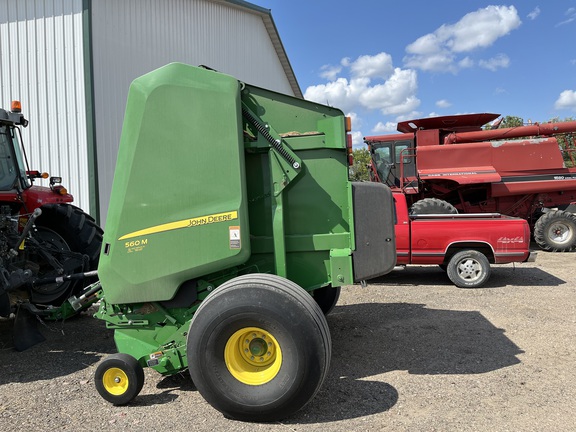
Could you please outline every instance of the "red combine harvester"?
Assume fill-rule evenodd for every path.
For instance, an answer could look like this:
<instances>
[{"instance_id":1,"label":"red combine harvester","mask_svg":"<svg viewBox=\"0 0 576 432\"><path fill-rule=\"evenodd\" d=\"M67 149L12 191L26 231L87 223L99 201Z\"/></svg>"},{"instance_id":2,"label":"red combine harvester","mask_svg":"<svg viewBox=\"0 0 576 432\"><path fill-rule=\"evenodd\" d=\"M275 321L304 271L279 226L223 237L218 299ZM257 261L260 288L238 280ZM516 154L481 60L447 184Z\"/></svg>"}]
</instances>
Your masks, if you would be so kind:
<instances>
[{"instance_id":1,"label":"red combine harvester","mask_svg":"<svg viewBox=\"0 0 576 432\"><path fill-rule=\"evenodd\" d=\"M398 124L399 134L365 137L372 158L371 171L372 179L404 191L413 214L450 213L499 213L524 218L530 223L534 238L542 249L550 251L570 251L576 249L576 216L565 209L576 200L576 170L572 157L576 121L550 123L499 129L494 126L484 131L482 127L497 119L500 114L482 113L410 120ZM558 134L563 134L567 143L562 149L558 140Z\"/></svg>"}]
</instances>

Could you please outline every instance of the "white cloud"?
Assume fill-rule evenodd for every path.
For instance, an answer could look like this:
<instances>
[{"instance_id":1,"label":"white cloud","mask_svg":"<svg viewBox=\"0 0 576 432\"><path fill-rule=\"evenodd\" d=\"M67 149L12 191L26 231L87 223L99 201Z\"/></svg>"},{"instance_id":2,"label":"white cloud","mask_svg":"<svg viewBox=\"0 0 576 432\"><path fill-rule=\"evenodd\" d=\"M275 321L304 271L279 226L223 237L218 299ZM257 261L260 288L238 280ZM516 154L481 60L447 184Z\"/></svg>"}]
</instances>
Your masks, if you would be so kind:
<instances>
[{"instance_id":1,"label":"white cloud","mask_svg":"<svg viewBox=\"0 0 576 432\"><path fill-rule=\"evenodd\" d=\"M474 62L470 57L465 57L465 58L459 61L458 64L459 68L462 69L469 68L473 67L475 63Z\"/></svg>"},{"instance_id":2,"label":"white cloud","mask_svg":"<svg viewBox=\"0 0 576 432\"><path fill-rule=\"evenodd\" d=\"M504 54L499 54L494 57L487 60L479 60L479 66L488 70L495 71L500 68L506 68L510 65L510 60L508 56Z\"/></svg>"},{"instance_id":3,"label":"white cloud","mask_svg":"<svg viewBox=\"0 0 576 432\"><path fill-rule=\"evenodd\" d=\"M384 123L382 122L378 122L374 127L372 130L373 133L378 134L384 133L397 132L397 123L395 122L388 122Z\"/></svg>"},{"instance_id":4,"label":"white cloud","mask_svg":"<svg viewBox=\"0 0 576 432\"><path fill-rule=\"evenodd\" d=\"M305 99L338 107L347 113L359 109L371 111L378 110L385 115L393 114L398 115L412 111L419 106L420 100L416 97L417 87L417 75L415 70L394 68L391 57L388 53L380 53L374 56L360 56L354 62L347 58L341 61L342 69L341 74L348 73L349 78L340 76L324 84L308 87L304 94Z\"/></svg>"},{"instance_id":5,"label":"white cloud","mask_svg":"<svg viewBox=\"0 0 576 432\"><path fill-rule=\"evenodd\" d=\"M540 14L541 12L540 8L537 5L527 16L528 18L532 20L536 19Z\"/></svg>"},{"instance_id":6,"label":"white cloud","mask_svg":"<svg viewBox=\"0 0 576 432\"><path fill-rule=\"evenodd\" d=\"M458 70L458 63L457 56L460 54L491 46L500 38L508 34L522 24L515 6L486 6L488 7L467 14L455 24L441 26L435 32L422 36L405 48L408 54L404 59L406 66L431 71L454 72ZM463 59L460 67L470 67L471 59Z\"/></svg>"},{"instance_id":7,"label":"white cloud","mask_svg":"<svg viewBox=\"0 0 576 432\"><path fill-rule=\"evenodd\" d=\"M576 91L572 90L566 90L561 93L559 97L556 101L554 107L557 109L571 109L576 111Z\"/></svg>"},{"instance_id":8,"label":"white cloud","mask_svg":"<svg viewBox=\"0 0 576 432\"><path fill-rule=\"evenodd\" d=\"M350 117L352 125L352 129L360 129L363 125L363 120L357 113L353 112L350 112L345 115L348 117Z\"/></svg>"},{"instance_id":9,"label":"white cloud","mask_svg":"<svg viewBox=\"0 0 576 432\"><path fill-rule=\"evenodd\" d=\"M360 94L359 101L361 105L369 109L380 109L383 114L399 114L410 111L419 106L420 102L415 96L417 89L417 76L415 71L411 70L396 68L392 76L383 83L372 86L367 85L363 92Z\"/></svg>"},{"instance_id":10,"label":"white cloud","mask_svg":"<svg viewBox=\"0 0 576 432\"><path fill-rule=\"evenodd\" d=\"M338 66L325 65L321 67L321 69L320 76L325 79L330 80L334 80L341 71L342 67Z\"/></svg>"},{"instance_id":11,"label":"white cloud","mask_svg":"<svg viewBox=\"0 0 576 432\"><path fill-rule=\"evenodd\" d=\"M453 105L448 101L444 99L440 100L439 99L436 103L436 106L440 108L448 108Z\"/></svg>"},{"instance_id":12,"label":"white cloud","mask_svg":"<svg viewBox=\"0 0 576 432\"><path fill-rule=\"evenodd\" d=\"M567 18L563 21L557 24L556 27L557 27L568 24L576 20L576 8L574 7L569 7L564 14Z\"/></svg>"},{"instance_id":13,"label":"white cloud","mask_svg":"<svg viewBox=\"0 0 576 432\"><path fill-rule=\"evenodd\" d=\"M373 56L365 55L361 56L355 61L349 64L352 77L373 78L378 78L387 79L392 74L394 70L392 58L389 54L383 52Z\"/></svg>"},{"instance_id":14,"label":"white cloud","mask_svg":"<svg viewBox=\"0 0 576 432\"><path fill-rule=\"evenodd\" d=\"M337 79L326 84L322 84L308 87L303 95L305 99L328 105L337 107L345 111L349 111L353 109L356 104L355 102L358 97L359 89L351 82L350 82L345 78L337 78Z\"/></svg>"}]
</instances>

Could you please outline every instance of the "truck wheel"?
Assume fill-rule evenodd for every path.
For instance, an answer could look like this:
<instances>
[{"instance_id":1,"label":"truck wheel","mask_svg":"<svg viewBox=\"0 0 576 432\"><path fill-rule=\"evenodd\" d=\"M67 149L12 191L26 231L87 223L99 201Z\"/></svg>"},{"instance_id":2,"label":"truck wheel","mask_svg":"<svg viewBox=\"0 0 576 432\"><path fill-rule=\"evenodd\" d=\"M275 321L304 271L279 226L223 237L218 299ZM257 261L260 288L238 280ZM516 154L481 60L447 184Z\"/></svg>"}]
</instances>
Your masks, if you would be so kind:
<instances>
[{"instance_id":1,"label":"truck wheel","mask_svg":"<svg viewBox=\"0 0 576 432\"><path fill-rule=\"evenodd\" d=\"M36 221L39 235L43 241L64 252L69 251L80 253L88 257L88 268L75 267L66 270L70 272L97 270L103 232L92 217L73 205L65 204L49 204L41 207L43 213ZM59 285L55 284L34 287L31 293L31 301L36 304L46 304L59 305L71 295L76 293L94 280L85 280L76 282L67 282ZM48 268L42 258L38 257L40 267ZM35 275L41 277L49 277L49 273Z\"/></svg>"},{"instance_id":2,"label":"truck wheel","mask_svg":"<svg viewBox=\"0 0 576 432\"><path fill-rule=\"evenodd\" d=\"M410 214L416 215L429 214L457 214L458 212L456 208L451 204L443 200L435 198L425 198L418 201L413 204L410 209Z\"/></svg>"},{"instance_id":3,"label":"truck wheel","mask_svg":"<svg viewBox=\"0 0 576 432\"><path fill-rule=\"evenodd\" d=\"M543 214L536 222L534 228L534 238L536 242L543 250L555 252L567 252L576 249L576 215L562 210L554 210Z\"/></svg>"},{"instance_id":4,"label":"truck wheel","mask_svg":"<svg viewBox=\"0 0 576 432\"><path fill-rule=\"evenodd\" d=\"M187 354L189 371L193 381L202 396L214 407L227 417L245 421L274 421L287 417L307 404L321 387L328 371L331 354L331 340L326 319L311 295L291 281L274 275L262 274L254 274L237 277L223 284L204 300L193 317L187 339Z\"/></svg>"},{"instance_id":5,"label":"truck wheel","mask_svg":"<svg viewBox=\"0 0 576 432\"><path fill-rule=\"evenodd\" d=\"M334 308L340 296L341 289L342 288L338 287L327 286L313 291L312 295L314 299L326 317Z\"/></svg>"},{"instance_id":6,"label":"truck wheel","mask_svg":"<svg viewBox=\"0 0 576 432\"><path fill-rule=\"evenodd\" d=\"M98 366L95 373L95 385L98 392L104 399L115 405L124 405L128 403L136 397L142 389L144 382L144 375L143 368L134 357L124 353L118 353L106 357Z\"/></svg>"},{"instance_id":7,"label":"truck wheel","mask_svg":"<svg viewBox=\"0 0 576 432\"><path fill-rule=\"evenodd\" d=\"M450 280L457 286L461 288L476 288L482 286L488 279L490 275L490 263L484 254L475 250L464 250L453 255L448 262L447 270L447 274Z\"/></svg>"}]
</instances>

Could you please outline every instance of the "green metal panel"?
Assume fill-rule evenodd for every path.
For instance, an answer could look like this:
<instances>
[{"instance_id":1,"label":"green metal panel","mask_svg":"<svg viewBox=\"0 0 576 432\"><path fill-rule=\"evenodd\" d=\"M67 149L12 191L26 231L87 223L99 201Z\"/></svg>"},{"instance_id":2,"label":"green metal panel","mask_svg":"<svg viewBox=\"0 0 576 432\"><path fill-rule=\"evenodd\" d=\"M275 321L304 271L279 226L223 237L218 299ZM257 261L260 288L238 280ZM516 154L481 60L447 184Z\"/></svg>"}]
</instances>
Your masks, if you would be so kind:
<instances>
[{"instance_id":1,"label":"green metal panel","mask_svg":"<svg viewBox=\"0 0 576 432\"><path fill-rule=\"evenodd\" d=\"M301 160L301 167L294 179L288 179L281 195L282 203L283 231L279 233L273 222L274 191L273 152L268 144L258 140L247 144L248 153L246 157L250 226L253 252L248 264L257 265L259 270L279 273L276 269L278 258L274 253L273 238L281 237L285 248L286 276L308 290L331 284L335 286L344 284L332 274L335 267L343 270L346 283L351 283L351 251L354 247L352 227L351 194L349 187L344 120L344 114L339 110L255 87L245 86L242 99L261 120L282 137L283 144ZM333 250L344 250L347 257L330 258ZM339 260L337 265L330 262L334 259ZM348 269L342 268L346 262Z\"/></svg>"},{"instance_id":2,"label":"green metal panel","mask_svg":"<svg viewBox=\"0 0 576 432\"><path fill-rule=\"evenodd\" d=\"M250 250L244 168L244 154L238 81L230 76L180 64L171 64L135 80L130 88L104 238L104 247L98 270L107 302L115 304L168 300L172 298L182 282L244 263L250 255Z\"/></svg>"}]
</instances>

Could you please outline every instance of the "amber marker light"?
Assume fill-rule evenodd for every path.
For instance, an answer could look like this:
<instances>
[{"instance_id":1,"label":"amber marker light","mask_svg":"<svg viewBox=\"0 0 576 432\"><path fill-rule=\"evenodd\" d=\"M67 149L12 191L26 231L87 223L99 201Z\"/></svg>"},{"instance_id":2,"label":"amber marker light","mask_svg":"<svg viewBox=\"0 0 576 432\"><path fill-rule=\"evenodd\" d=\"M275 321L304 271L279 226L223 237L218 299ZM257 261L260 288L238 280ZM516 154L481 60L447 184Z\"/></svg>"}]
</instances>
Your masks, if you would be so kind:
<instances>
[{"instance_id":1,"label":"amber marker light","mask_svg":"<svg viewBox=\"0 0 576 432\"><path fill-rule=\"evenodd\" d=\"M11 111L15 113L20 113L21 111L21 102L17 100L13 100L11 103Z\"/></svg>"}]
</instances>

